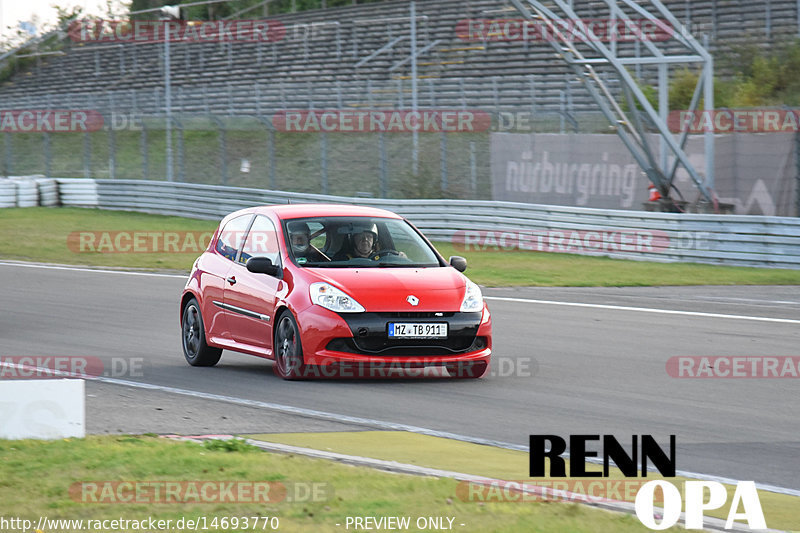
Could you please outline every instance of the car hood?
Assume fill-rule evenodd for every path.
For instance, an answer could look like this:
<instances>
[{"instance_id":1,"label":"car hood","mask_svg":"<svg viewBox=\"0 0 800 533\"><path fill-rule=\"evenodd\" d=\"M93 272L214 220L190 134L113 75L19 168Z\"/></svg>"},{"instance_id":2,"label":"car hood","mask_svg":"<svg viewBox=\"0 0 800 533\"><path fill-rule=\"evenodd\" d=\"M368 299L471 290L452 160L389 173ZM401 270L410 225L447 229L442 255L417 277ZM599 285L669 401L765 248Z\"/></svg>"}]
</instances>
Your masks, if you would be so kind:
<instances>
[{"instance_id":1,"label":"car hood","mask_svg":"<svg viewBox=\"0 0 800 533\"><path fill-rule=\"evenodd\" d=\"M452 267L432 267L430 268L372 268L314 269L314 274L319 280L328 282L344 291L361 304L369 312L405 311L410 312L432 311L459 312L465 292L466 278ZM411 295L419 300L415 307L408 300Z\"/></svg>"}]
</instances>

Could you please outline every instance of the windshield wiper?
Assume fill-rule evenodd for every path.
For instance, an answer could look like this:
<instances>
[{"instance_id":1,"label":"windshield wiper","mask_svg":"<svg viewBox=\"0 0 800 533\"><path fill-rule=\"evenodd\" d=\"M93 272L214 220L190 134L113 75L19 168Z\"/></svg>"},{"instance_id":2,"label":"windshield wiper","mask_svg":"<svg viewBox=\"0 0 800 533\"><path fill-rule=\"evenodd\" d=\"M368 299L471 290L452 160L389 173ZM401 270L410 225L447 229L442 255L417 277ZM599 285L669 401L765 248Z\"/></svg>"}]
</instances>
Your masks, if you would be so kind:
<instances>
[{"instance_id":1,"label":"windshield wiper","mask_svg":"<svg viewBox=\"0 0 800 533\"><path fill-rule=\"evenodd\" d=\"M378 265L380 267L408 268L422 268L426 267L439 266L437 265L424 264L412 263L397 263L379 262Z\"/></svg>"},{"instance_id":2,"label":"windshield wiper","mask_svg":"<svg viewBox=\"0 0 800 533\"><path fill-rule=\"evenodd\" d=\"M311 267L332 268L345 268L351 266L347 264L326 262L307 262L302 265L304 267Z\"/></svg>"},{"instance_id":3,"label":"windshield wiper","mask_svg":"<svg viewBox=\"0 0 800 533\"><path fill-rule=\"evenodd\" d=\"M301 265L303 267L326 268L375 268L379 267L392 268L421 268L438 267L438 264L404 263L391 263L387 262L369 263L362 263L356 264L336 262L308 262Z\"/></svg>"}]
</instances>

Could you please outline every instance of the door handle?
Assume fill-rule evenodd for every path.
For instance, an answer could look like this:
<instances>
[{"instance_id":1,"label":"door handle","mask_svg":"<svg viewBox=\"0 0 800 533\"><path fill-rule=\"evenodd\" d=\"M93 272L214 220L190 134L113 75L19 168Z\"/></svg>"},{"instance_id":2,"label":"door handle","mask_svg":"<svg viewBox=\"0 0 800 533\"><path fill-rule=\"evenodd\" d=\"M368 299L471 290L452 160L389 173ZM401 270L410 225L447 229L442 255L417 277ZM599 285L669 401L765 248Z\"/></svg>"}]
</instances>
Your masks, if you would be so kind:
<instances>
[{"instance_id":1,"label":"door handle","mask_svg":"<svg viewBox=\"0 0 800 533\"><path fill-rule=\"evenodd\" d=\"M235 276L232 276L226 279L226 281L231 285L232 285L236 284L236 280Z\"/></svg>"}]
</instances>

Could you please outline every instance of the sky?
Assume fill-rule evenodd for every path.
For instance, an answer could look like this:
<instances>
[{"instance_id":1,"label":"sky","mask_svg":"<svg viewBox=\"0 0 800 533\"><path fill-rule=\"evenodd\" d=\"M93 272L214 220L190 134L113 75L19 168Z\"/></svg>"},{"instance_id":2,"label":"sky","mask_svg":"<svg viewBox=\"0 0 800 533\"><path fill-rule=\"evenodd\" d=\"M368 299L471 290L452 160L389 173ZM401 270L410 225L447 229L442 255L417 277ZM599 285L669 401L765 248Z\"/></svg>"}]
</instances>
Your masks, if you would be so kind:
<instances>
[{"instance_id":1,"label":"sky","mask_svg":"<svg viewBox=\"0 0 800 533\"><path fill-rule=\"evenodd\" d=\"M56 10L52 5L58 5L65 7L80 6L89 14L100 15L105 13L105 0L0 0L0 20L3 30L3 35L14 34L16 30L8 30L7 27L16 28L19 21L30 21L35 14L41 23L46 22L52 25L57 21ZM119 0L114 2L119 5Z\"/></svg>"}]
</instances>

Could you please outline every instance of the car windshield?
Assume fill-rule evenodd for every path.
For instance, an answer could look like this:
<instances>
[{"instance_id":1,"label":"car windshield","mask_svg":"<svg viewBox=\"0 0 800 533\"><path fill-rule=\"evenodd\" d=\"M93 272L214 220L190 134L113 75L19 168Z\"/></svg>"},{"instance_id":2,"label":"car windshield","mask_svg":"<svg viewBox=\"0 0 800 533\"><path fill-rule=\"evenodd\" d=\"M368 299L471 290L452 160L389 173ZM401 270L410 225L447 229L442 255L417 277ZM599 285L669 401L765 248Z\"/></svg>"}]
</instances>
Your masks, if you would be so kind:
<instances>
[{"instance_id":1,"label":"car windshield","mask_svg":"<svg viewBox=\"0 0 800 533\"><path fill-rule=\"evenodd\" d=\"M404 220L378 217L312 217L284 221L287 246L296 265L304 267L344 268L351 267L367 268L418 267L441 267L438 256L419 234Z\"/></svg>"}]
</instances>

